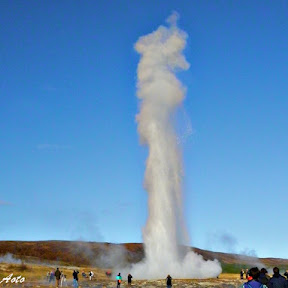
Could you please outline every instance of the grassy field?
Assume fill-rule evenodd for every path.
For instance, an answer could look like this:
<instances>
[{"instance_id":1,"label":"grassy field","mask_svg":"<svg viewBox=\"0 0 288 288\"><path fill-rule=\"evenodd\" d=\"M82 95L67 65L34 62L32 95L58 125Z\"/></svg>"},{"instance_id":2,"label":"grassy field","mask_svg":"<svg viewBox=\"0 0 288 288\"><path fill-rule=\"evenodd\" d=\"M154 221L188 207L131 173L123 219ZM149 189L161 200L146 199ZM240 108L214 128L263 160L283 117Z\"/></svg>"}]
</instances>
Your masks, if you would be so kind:
<instances>
[{"instance_id":1,"label":"grassy field","mask_svg":"<svg viewBox=\"0 0 288 288\"><path fill-rule=\"evenodd\" d=\"M55 287L55 283L48 283L46 276L48 271L55 270L56 266L47 265L27 264L10 264L0 263L0 281L5 277L13 273L13 277L21 276L25 277L25 281L22 285L18 284L23 287L27 286L38 287ZM71 288L73 276L72 275L74 269L76 269L80 272L79 275L79 283L80 287L90 287L89 284L93 287L100 285L104 287L115 287L115 282L114 278L111 279L106 276L104 269L98 269L100 268L86 266L78 267L60 266L59 268L67 277L67 283ZM177 281L179 287L179 284L195 283L211 281L215 281L215 282L224 280L229 281L239 280L239 275L230 273L224 273L219 276L219 279L208 279L203 280L191 279L175 279L173 280L176 285ZM133 281L133 284L139 287L146 287L146 285L150 287L157 283L158 288L160 283L160 287L165 286L165 279L152 281L144 280ZM91 269L94 273L95 277L91 282L87 278L83 278L81 274L83 270L87 275ZM123 280L122 287L127 287L126 279ZM4 287L12 287L11 283ZM0 288L4 286L3 284L0 284Z\"/></svg>"},{"instance_id":2,"label":"grassy field","mask_svg":"<svg viewBox=\"0 0 288 288\"><path fill-rule=\"evenodd\" d=\"M26 264L16 264L0 263L0 281L5 277L13 273L12 277L16 277L20 276L25 277L25 283L31 283L35 285L41 285L41 287L52 286L56 286L51 283L50 286L47 280L47 272L53 271L58 267L61 272L66 276L69 285L73 279L72 274L75 268L79 271L79 280L83 282L87 282L87 278L83 278L81 274L83 270L88 276L89 271L93 271L95 276L93 277L99 281L106 282L110 279L105 275L106 270L93 267L86 266L80 267L62 266L48 265ZM3 283L0 286L2 288Z\"/></svg>"},{"instance_id":3,"label":"grassy field","mask_svg":"<svg viewBox=\"0 0 288 288\"><path fill-rule=\"evenodd\" d=\"M21 275L23 277L25 277L26 281L33 282L39 281L41 282L45 282L47 278L47 272L53 271L58 267L63 274L68 276L66 276L68 280L72 280L72 274L75 269L79 271L79 279L85 280L81 274L83 271L88 275L89 271L94 271L94 279L104 281L108 281L112 280L108 278L105 273L107 270L89 266L74 267L74 266L39 265L35 264L18 264L0 263L0 278L1 280L9 275L13 272L13 277ZM237 272L234 266L233 270L230 266L229 272L225 271L219 275L219 279L239 279L239 269L237 266ZM240 266L239 265L240 269L245 266Z\"/></svg>"},{"instance_id":4,"label":"grassy field","mask_svg":"<svg viewBox=\"0 0 288 288\"><path fill-rule=\"evenodd\" d=\"M21 276L25 278L25 282L16 286L12 286L12 284L6 285L0 284L0 287L43 287L56 287L55 283L49 283L47 280L47 272L56 270L57 266L49 264L42 265L30 263L26 264L18 264L0 263L0 281L5 277L13 273L13 277ZM75 268L79 271L79 288L84 287L102 287L111 288L116 286L115 277L109 278L105 275L106 270L95 267L87 266L73 267L75 266L64 266L58 265L59 269L66 275L68 287L71 287L73 278L72 274ZM173 279L173 286L178 288L185 287L203 287L201 288L210 287L238 287L247 280L240 280L239 269L244 268L244 266L227 265L226 268L229 272L220 274L218 278L208 279ZM165 283L165 279L153 280L133 280L133 284L132 286L140 288L149 287L149 288L153 287L157 288L166 287ZM87 275L92 270L95 276L91 282L88 278L82 277L81 273L84 271ZM123 280L121 288L127 287L126 276L123 275ZM235 269L236 273L232 273Z\"/></svg>"}]
</instances>

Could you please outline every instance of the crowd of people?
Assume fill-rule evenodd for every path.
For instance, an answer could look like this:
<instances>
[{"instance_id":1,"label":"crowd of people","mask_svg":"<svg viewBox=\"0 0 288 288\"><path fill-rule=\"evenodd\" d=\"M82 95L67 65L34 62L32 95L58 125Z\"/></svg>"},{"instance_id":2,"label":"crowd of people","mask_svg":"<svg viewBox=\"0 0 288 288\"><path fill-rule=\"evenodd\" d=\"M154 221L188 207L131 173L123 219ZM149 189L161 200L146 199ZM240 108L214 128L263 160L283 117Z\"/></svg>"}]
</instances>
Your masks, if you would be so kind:
<instances>
[{"instance_id":1,"label":"crowd of people","mask_svg":"<svg viewBox=\"0 0 288 288\"><path fill-rule=\"evenodd\" d=\"M61 287L67 287L67 280L66 275L64 275L57 267L56 271L47 272L47 280L48 282L56 285L56 288ZM78 270L74 270L72 274L73 278L73 284L72 284L74 288L78 288L79 286L79 278L78 276L79 272ZM93 271L89 271L88 275L83 271L81 274L83 278L89 278L90 282L92 280L94 275ZM121 288L120 287L122 281L122 277L120 272L116 277L117 283L117 288ZM127 279L128 286L131 286L133 276L130 274L128 274ZM111 273L109 270L107 273L106 271L106 276L110 278L111 277Z\"/></svg>"},{"instance_id":2,"label":"crowd of people","mask_svg":"<svg viewBox=\"0 0 288 288\"><path fill-rule=\"evenodd\" d=\"M278 267L273 267L273 275L271 278L268 274L268 271L263 267L260 271L257 266L252 268L244 270L243 268L240 273L240 278L244 280L244 274L247 280L240 288L288 288L288 271L287 269L283 276L281 275ZM172 288L172 278L169 274L166 278L166 284L167 288ZM121 288L120 287L122 280L121 272L116 277L117 284L117 288ZM130 273L127 278L128 278L128 286L131 286L132 280L132 276ZM284 277L286 275L287 279Z\"/></svg>"},{"instance_id":3,"label":"crowd of people","mask_svg":"<svg viewBox=\"0 0 288 288\"><path fill-rule=\"evenodd\" d=\"M57 268L56 271L47 272L47 281L50 283L55 283L56 281L56 287L67 287L67 279L65 274Z\"/></svg>"},{"instance_id":4,"label":"crowd of people","mask_svg":"<svg viewBox=\"0 0 288 288\"><path fill-rule=\"evenodd\" d=\"M288 288L288 270L281 276L278 266L273 268L273 275L270 277L266 268L258 269L258 267L253 267L253 268L240 271L240 279L246 278L247 282L243 283L240 288ZM66 275L60 271L58 267L56 270L47 273L47 281L55 283L57 288L60 287L68 287L67 282ZM78 276L79 272L78 270L74 270L72 275L73 277L73 288L79 288L79 280ZM91 281L94 275L95 274L91 271L87 274L83 271L81 275L83 278L87 278ZM117 273L116 280L117 288L120 288L122 282L122 278L121 273ZM166 278L166 282L167 288L172 288L172 278L169 274ZM133 276L129 273L127 277L127 281L129 288L132 284L132 280ZM108 277L112 276L110 270L109 273L105 272Z\"/></svg>"},{"instance_id":5,"label":"crowd of people","mask_svg":"<svg viewBox=\"0 0 288 288\"><path fill-rule=\"evenodd\" d=\"M47 281L50 283L55 284L57 288L60 287L66 287L68 286L67 281L67 276L61 271L60 271L58 267L55 271L47 272ZM79 286L79 280L78 276L79 272L78 270L74 270L72 274L73 278L73 287L76 288ZM89 271L89 272L88 276L83 270L82 275L82 277L85 278L89 278L90 282L91 281L94 275L93 271Z\"/></svg>"},{"instance_id":6,"label":"crowd of people","mask_svg":"<svg viewBox=\"0 0 288 288\"><path fill-rule=\"evenodd\" d=\"M116 280L117 288L121 288L120 287L122 281L122 278L121 273L118 273L117 277L116 275ZM169 274L166 278L166 282L167 288L171 288L172 286L172 278ZM128 288L129 287L132 285L132 280L133 276L129 273L127 277Z\"/></svg>"},{"instance_id":7,"label":"crowd of people","mask_svg":"<svg viewBox=\"0 0 288 288\"><path fill-rule=\"evenodd\" d=\"M260 270L259 271L258 267L254 267L249 270L247 268L245 272L243 268L240 272L240 279L243 279L244 274L245 274L247 281L240 287L245 288L288 288L288 269L284 274L284 276L280 274L280 271L278 267L274 267L273 269L273 273L272 277L269 276L267 271L265 267ZM286 276L287 278L283 277Z\"/></svg>"}]
</instances>

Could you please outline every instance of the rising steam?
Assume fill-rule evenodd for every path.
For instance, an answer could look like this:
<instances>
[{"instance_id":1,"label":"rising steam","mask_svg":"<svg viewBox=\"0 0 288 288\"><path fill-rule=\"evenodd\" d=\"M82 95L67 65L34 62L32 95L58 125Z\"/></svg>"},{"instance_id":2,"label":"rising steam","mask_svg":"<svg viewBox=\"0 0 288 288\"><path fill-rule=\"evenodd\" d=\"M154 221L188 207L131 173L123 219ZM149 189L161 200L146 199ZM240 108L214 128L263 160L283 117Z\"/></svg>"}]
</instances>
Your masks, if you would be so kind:
<instances>
[{"instance_id":1,"label":"rising steam","mask_svg":"<svg viewBox=\"0 0 288 288\"><path fill-rule=\"evenodd\" d=\"M153 279L162 278L170 274L175 278L198 278L215 277L221 273L221 267L217 261L204 261L202 257L187 249L188 238L183 219L182 208L181 182L182 178L182 163L177 138L172 121L173 115L184 99L185 89L176 76L175 72L188 69L189 65L181 51L185 48L187 35L177 27L178 14L174 13L167 20L169 27L160 26L157 30L152 33L139 38L135 46L136 50L141 56L137 72L138 79L137 90L137 95L141 102L140 112L137 116L138 130L142 144L147 145L149 149L149 155L147 160L145 176L145 188L148 192L149 216L143 232L145 255L143 262L133 265L129 272L137 279Z\"/></svg>"}]
</instances>

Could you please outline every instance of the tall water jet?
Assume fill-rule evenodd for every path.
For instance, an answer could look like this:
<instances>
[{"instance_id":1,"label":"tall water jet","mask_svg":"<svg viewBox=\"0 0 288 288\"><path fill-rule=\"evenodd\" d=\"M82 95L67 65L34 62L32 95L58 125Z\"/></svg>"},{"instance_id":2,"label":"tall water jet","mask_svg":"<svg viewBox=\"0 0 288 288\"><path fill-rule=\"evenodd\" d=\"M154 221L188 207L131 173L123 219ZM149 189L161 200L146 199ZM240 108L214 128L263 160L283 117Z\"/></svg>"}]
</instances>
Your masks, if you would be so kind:
<instances>
[{"instance_id":1,"label":"tall water jet","mask_svg":"<svg viewBox=\"0 0 288 288\"><path fill-rule=\"evenodd\" d=\"M217 261L204 261L202 257L187 249L188 238L183 219L181 182L182 178L182 162L172 118L178 106L182 103L185 93L185 89L175 75L176 71L189 69L189 64L182 53L186 44L187 34L177 27L177 13L173 13L167 20L169 27L160 26L157 30L152 33L139 38L134 48L141 56L137 72L138 79L137 86L137 96L141 101L140 112L136 117L141 143L149 147L149 154L147 159L144 185L148 193L149 214L147 222L143 232L145 255L143 262L133 265L130 271L135 278L146 278L153 279L162 278L170 274L174 277L183 278L197 278L214 277L220 274L221 268Z\"/></svg>"}]
</instances>

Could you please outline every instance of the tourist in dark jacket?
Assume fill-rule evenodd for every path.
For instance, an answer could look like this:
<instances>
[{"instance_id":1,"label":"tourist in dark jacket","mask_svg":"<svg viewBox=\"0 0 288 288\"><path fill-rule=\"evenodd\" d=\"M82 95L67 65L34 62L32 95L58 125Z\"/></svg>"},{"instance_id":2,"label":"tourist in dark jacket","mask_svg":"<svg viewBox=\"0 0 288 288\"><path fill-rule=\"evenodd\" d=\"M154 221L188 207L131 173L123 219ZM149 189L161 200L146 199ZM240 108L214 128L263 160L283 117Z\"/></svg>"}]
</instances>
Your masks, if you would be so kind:
<instances>
[{"instance_id":1,"label":"tourist in dark jacket","mask_svg":"<svg viewBox=\"0 0 288 288\"><path fill-rule=\"evenodd\" d=\"M56 283L56 287L59 287L59 283L61 275L61 271L60 273L59 268L57 268L55 272Z\"/></svg>"},{"instance_id":2,"label":"tourist in dark jacket","mask_svg":"<svg viewBox=\"0 0 288 288\"><path fill-rule=\"evenodd\" d=\"M78 287L78 275L79 271L74 270L73 275L73 287L76 288Z\"/></svg>"},{"instance_id":3,"label":"tourist in dark jacket","mask_svg":"<svg viewBox=\"0 0 288 288\"><path fill-rule=\"evenodd\" d=\"M288 283L285 277L283 276L279 273L279 269L278 267L274 267L273 270L273 277L269 280L268 285L269 288L288 288Z\"/></svg>"},{"instance_id":4,"label":"tourist in dark jacket","mask_svg":"<svg viewBox=\"0 0 288 288\"><path fill-rule=\"evenodd\" d=\"M131 286L132 282L132 278L133 278L131 274L129 274L127 278L128 278L128 286Z\"/></svg>"},{"instance_id":5,"label":"tourist in dark jacket","mask_svg":"<svg viewBox=\"0 0 288 288\"><path fill-rule=\"evenodd\" d=\"M258 279L259 282L263 284L267 285L270 278L269 274L268 276L268 271L264 268L263 267L260 271L260 275Z\"/></svg>"},{"instance_id":6,"label":"tourist in dark jacket","mask_svg":"<svg viewBox=\"0 0 288 288\"><path fill-rule=\"evenodd\" d=\"M171 288L172 286L172 278L169 274L166 279L167 288Z\"/></svg>"},{"instance_id":7,"label":"tourist in dark jacket","mask_svg":"<svg viewBox=\"0 0 288 288\"><path fill-rule=\"evenodd\" d=\"M75 270L74 269L73 276L73 280L74 278L77 282L78 280L78 274L79 272Z\"/></svg>"}]
</instances>

